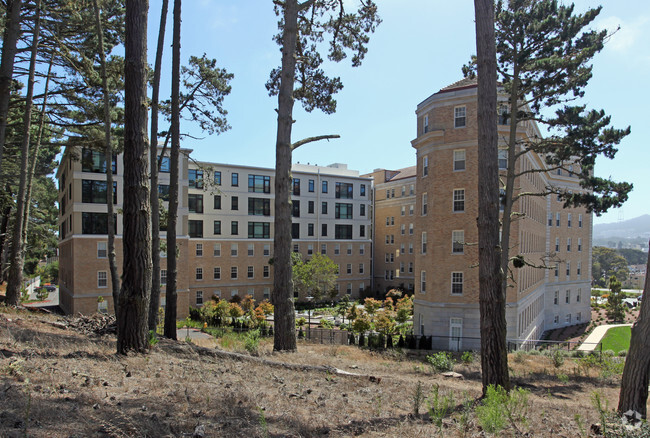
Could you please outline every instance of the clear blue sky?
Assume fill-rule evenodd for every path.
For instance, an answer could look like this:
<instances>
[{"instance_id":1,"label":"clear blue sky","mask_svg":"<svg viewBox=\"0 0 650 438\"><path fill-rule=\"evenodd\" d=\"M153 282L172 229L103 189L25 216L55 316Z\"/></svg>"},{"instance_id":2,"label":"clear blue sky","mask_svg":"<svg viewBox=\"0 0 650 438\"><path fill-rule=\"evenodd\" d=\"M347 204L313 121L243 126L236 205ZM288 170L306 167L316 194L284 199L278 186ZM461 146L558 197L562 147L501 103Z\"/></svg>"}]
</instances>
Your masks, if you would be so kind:
<instances>
[{"instance_id":1,"label":"clear blue sky","mask_svg":"<svg viewBox=\"0 0 650 438\"><path fill-rule=\"evenodd\" d=\"M316 111L310 114L296 104L293 139L325 134L340 134L342 139L305 145L294 153L294 162L325 165L335 162L346 162L351 169L367 172L377 168L398 168L414 165L414 150L409 144L416 134L415 108L417 104L443 87L462 78L461 67L475 51L473 1L451 2L440 0L377 0L383 22L372 36L367 57L360 68L350 68L348 62L325 65L326 72L332 76L340 76L345 87L337 96L337 113L328 116ZM269 97L264 85L272 68L279 66L281 53L271 37L277 32L277 22L271 0L185 0L183 13L181 55L184 64L190 56L206 54L235 75L231 94L225 100L231 131L199 140L187 139L182 146L194 149L193 156L199 160L270 167L275 165L276 112L277 99ZM606 3L595 27L613 29L622 26L594 61L594 76L589 85L585 101L589 107L606 109L617 127L632 126L632 134L625 138L615 160L599 160L596 174L630 182L636 187L624 207L595 219L596 223L612 222L650 213L645 196L650 192L649 153L650 125L648 118L650 55L647 44L650 39L650 2L637 0ZM160 0L150 0L149 60L153 64L160 12ZM172 8L170 4L162 96L168 95L169 86L171 23ZM576 11L600 4L593 0L577 0ZM181 131L201 136L199 131L186 122ZM355 0L346 0L346 4L355 5Z\"/></svg>"}]
</instances>

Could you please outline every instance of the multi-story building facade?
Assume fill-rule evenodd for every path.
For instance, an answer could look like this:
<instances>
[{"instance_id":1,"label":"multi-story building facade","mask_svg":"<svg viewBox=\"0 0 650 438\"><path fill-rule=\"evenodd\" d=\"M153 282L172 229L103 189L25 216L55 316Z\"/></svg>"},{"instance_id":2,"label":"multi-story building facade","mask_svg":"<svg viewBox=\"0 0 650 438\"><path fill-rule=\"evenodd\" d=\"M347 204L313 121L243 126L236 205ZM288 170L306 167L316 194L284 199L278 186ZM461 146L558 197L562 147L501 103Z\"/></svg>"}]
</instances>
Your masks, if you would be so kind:
<instances>
[{"instance_id":1,"label":"multi-story building facade","mask_svg":"<svg viewBox=\"0 0 650 438\"><path fill-rule=\"evenodd\" d=\"M480 344L479 288L478 277L478 232L476 222L478 211L477 89L475 80L463 80L436 92L417 106L417 137L411 142L417 153L415 232L418 240L415 258L415 294L414 327L416 334L433 335L436 348L478 348ZM539 339L543 331L553 328L588 321L590 317L590 279L591 215L582 208L564 208L554 195L542 196L523 196L514 205L513 210L522 214L511 226L511 255L520 254L532 264L547 265L550 270L527 266L512 271L512 280L506 298L507 338L512 339ZM517 159L518 171L529 169L541 170L518 178L515 185L518 193L544 191L546 187L561 187L576 191L582 190L576 177L544 171L545 165L541 157L530 152ZM534 124L520 126L518 136L541 135ZM505 170L507 153L503 143L499 153L499 167ZM506 138L510 127L503 118L498 125L501 138Z\"/></svg>"},{"instance_id":2,"label":"multi-story building facade","mask_svg":"<svg viewBox=\"0 0 650 438\"><path fill-rule=\"evenodd\" d=\"M184 149L179 165L180 179L178 225L178 317L185 317L190 306L200 306L213 296L229 299L236 295L242 297L248 294L259 300L270 298L274 272L269 261L273 256L274 186L274 169L212 163L199 163L188 159L190 151ZM315 253L328 255L340 268L336 289L340 295L346 294L354 298L371 285L371 200L372 180L340 163L324 167L296 164L292 169L293 249L307 259ZM109 312L113 310L106 250L106 192L105 161L103 154L94 151L68 149L64 154L57 175L59 182L61 307L68 313L81 312L89 314L106 305ZM114 198L116 212L121 210L123 183L123 166L121 155L114 158ZM161 167L159 193L163 201L167 200L169 185L169 160L164 158ZM117 214L116 252L121 273L121 215ZM162 305L166 280L165 259L162 253L161 265ZM165 231L161 231L161 239L165 238Z\"/></svg>"},{"instance_id":3,"label":"multi-story building facade","mask_svg":"<svg viewBox=\"0 0 650 438\"><path fill-rule=\"evenodd\" d=\"M416 166L395 170L377 169L367 176L373 177L374 184L373 195L374 236L373 271L374 291L381 294L393 288L397 288L412 293L414 289L414 264L416 239L415 232Z\"/></svg>"}]
</instances>

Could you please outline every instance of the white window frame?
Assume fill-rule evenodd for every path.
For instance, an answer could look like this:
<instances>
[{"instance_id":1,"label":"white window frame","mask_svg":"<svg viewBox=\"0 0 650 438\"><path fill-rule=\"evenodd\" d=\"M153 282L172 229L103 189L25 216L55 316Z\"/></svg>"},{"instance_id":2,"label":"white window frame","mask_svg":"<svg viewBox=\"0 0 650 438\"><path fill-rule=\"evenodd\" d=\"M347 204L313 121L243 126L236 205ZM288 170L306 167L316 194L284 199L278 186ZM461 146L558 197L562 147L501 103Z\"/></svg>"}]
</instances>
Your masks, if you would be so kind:
<instances>
[{"instance_id":1,"label":"white window frame","mask_svg":"<svg viewBox=\"0 0 650 438\"><path fill-rule=\"evenodd\" d=\"M423 177L427 177L429 173L429 164L428 155L424 155L426 156L423 156L423 173L422 175Z\"/></svg>"},{"instance_id":2,"label":"white window frame","mask_svg":"<svg viewBox=\"0 0 650 438\"><path fill-rule=\"evenodd\" d=\"M421 254L426 254L427 252L427 232L422 232L421 237Z\"/></svg>"},{"instance_id":3,"label":"white window frame","mask_svg":"<svg viewBox=\"0 0 650 438\"><path fill-rule=\"evenodd\" d=\"M167 269L160 269L160 286L166 286L167 276Z\"/></svg>"},{"instance_id":4,"label":"white window frame","mask_svg":"<svg viewBox=\"0 0 650 438\"><path fill-rule=\"evenodd\" d=\"M465 188L460 188L458 189L453 189L452 204L452 212L456 213L465 212ZM457 203L461 208L457 209Z\"/></svg>"},{"instance_id":5,"label":"white window frame","mask_svg":"<svg viewBox=\"0 0 650 438\"><path fill-rule=\"evenodd\" d=\"M203 255L203 244L201 243L196 243L195 251L196 257L202 257Z\"/></svg>"},{"instance_id":6,"label":"white window frame","mask_svg":"<svg viewBox=\"0 0 650 438\"><path fill-rule=\"evenodd\" d=\"M231 257L237 257L238 255L238 245L237 243L233 243L232 245L231 243Z\"/></svg>"},{"instance_id":7,"label":"white window frame","mask_svg":"<svg viewBox=\"0 0 650 438\"><path fill-rule=\"evenodd\" d=\"M203 305L203 292L202 290L198 290L197 292L196 290L196 294L195 298L197 307L202 307Z\"/></svg>"},{"instance_id":8,"label":"white window frame","mask_svg":"<svg viewBox=\"0 0 650 438\"><path fill-rule=\"evenodd\" d=\"M452 254L464 254L464 230L452 230Z\"/></svg>"},{"instance_id":9,"label":"white window frame","mask_svg":"<svg viewBox=\"0 0 650 438\"><path fill-rule=\"evenodd\" d=\"M107 242L108 241L98 241L97 244L97 258L99 259L103 259L107 258L108 253ZM101 248L103 245L103 249ZM103 255L100 254L104 253L103 254Z\"/></svg>"},{"instance_id":10,"label":"white window frame","mask_svg":"<svg viewBox=\"0 0 650 438\"><path fill-rule=\"evenodd\" d=\"M107 288L108 286L108 276L107 271L98 271L97 274L97 287L100 288Z\"/></svg>"},{"instance_id":11,"label":"white window frame","mask_svg":"<svg viewBox=\"0 0 650 438\"><path fill-rule=\"evenodd\" d=\"M421 271L420 280L421 285L420 289L420 293L425 294L426 292L426 271L424 270Z\"/></svg>"},{"instance_id":12,"label":"white window frame","mask_svg":"<svg viewBox=\"0 0 650 438\"><path fill-rule=\"evenodd\" d=\"M422 216L426 216L428 212L428 195L426 192L422 194Z\"/></svg>"},{"instance_id":13,"label":"white window frame","mask_svg":"<svg viewBox=\"0 0 650 438\"><path fill-rule=\"evenodd\" d=\"M221 244L219 243L213 245L213 256L216 257L220 257L221 255Z\"/></svg>"},{"instance_id":14,"label":"white window frame","mask_svg":"<svg viewBox=\"0 0 650 438\"><path fill-rule=\"evenodd\" d=\"M453 171L456 172L465 171L467 167L466 164L466 149L458 149L453 151Z\"/></svg>"},{"instance_id":15,"label":"white window frame","mask_svg":"<svg viewBox=\"0 0 650 438\"><path fill-rule=\"evenodd\" d=\"M467 126L467 119L466 121L467 115L466 106L462 105L464 106L460 106L454 107L454 128L463 128Z\"/></svg>"},{"instance_id":16,"label":"white window frame","mask_svg":"<svg viewBox=\"0 0 650 438\"><path fill-rule=\"evenodd\" d=\"M214 267L213 270L213 280L221 280L221 267Z\"/></svg>"},{"instance_id":17,"label":"white window frame","mask_svg":"<svg viewBox=\"0 0 650 438\"><path fill-rule=\"evenodd\" d=\"M198 281L202 281L203 279L203 268L201 267L197 267L195 270L195 280Z\"/></svg>"},{"instance_id":18,"label":"white window frame","mask_svg":"<svg viewBox=\"0 0 650 438\"><path fill-rule=\"evenodd\" d=\"M249 242L247 250L247 255L250 256L254 256L254 244Z\"/></svg>"},{"instance_id":19,"label":"white window frame","mask_svg":"<svg viewBox=\"0 0 650 438\"><path fill-rule=\"evenodd\" d=\"M458 296L463 295L464 277L464 276L463 272L452 272L451 275L451 287L450 291L451 295ZM454 286L459 286L460 288L460 292L454 292Z\"/></svg>"}]
</instances>

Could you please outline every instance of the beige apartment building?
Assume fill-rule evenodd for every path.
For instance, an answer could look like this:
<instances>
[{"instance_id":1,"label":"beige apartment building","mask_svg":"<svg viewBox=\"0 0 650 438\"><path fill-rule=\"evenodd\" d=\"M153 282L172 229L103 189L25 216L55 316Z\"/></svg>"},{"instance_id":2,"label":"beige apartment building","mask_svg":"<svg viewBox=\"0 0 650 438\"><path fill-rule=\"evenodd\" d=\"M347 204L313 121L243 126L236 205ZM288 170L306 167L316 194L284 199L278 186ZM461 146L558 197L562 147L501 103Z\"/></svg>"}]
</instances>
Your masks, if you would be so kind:
<instances>
[{"instance_id":1,"label":"beige apartment building","mask_svg":"<svg viewBox=\"0 0 650 438\"><path fill-rule=\"evenodd\" d=\"M478 234L476 220L478 213L477 89L475 80L463 80L442 89L419 104L417 108L417 136L411 143L417 152L415 232L418 240L415 255L415 294L414 333L432 336L434 347L448 349L477 349L480 345L480 320L478 302ZM555 195L542 197L521 197L512 210L524 214L512 223L510 255L522 254L528 262L538 265L546 264L548 270L528 266L513 270L513 281L507 292L507 338L513 340L539 339L545 330L590 321L591 215L581 208L564 208ZM516 187L519 192L541 191L550 186L577 191L583 190L574 175L541 171L518 178ZM526 153L517 162L518 170L531 169L545 170L544 160L533 153ZM518 136L541 135L535 123L520 127ZM499 121L500 138L506 138L509 130L506 119ZM505 149L499 155L500 168L505 169L507 156Z\"/></svg>"},{"instance_id":2,"label":"beige apartment building","mask_svg":"<svg viewBox=\"0 0 650 438\"><path fill-rule=\"evenodd\" d=\"M368 175L374 180L373 199L374 232L373 271L374 291L380 294L384 293L391 289L396 288L412 293L414 289L414 267L416 236L415 230L416 166L395 170L377 169Z\"/></svg>"},{"instance_id":3,"label":"beige apartment building","mask_svg":"<svg viewBox=\"0 0 650 438\"><path fill-rule=\"evenodd\" d=\"M234 296L252 295L256 300L269 299L273 281L273 270L269 260L273 255L274 188L274 169L193 161L189 159L190 150L183 150L179 165L180 183L177 233L178 237L178 318L186 317L190 306L198 307L213 296L229 299ZM292 171L293 228L293 249L306 259L317 253L329 256L339 266L339 276L336 287L339 296L346 294L354 298L371 286L371 200L372 180L339 163L328 166L294 164ZM89 313L99 310L113 311L106 245L106 161L103 154L95 151L67 148L58 169L60 217L60 286L61 306L66 313ZM115 211L119 212L122 206L123 170L122 155L113 158ZM163 158L158 191L163 201L168 200L169 182L169 159ZM116 252L121 273L121 216L117 213ZM161 260L161 285L166 285L165 253ZM160 303L166 304L163 292ZM161 240L167 233L161 230Z\"/></svg>"}]
</instances>

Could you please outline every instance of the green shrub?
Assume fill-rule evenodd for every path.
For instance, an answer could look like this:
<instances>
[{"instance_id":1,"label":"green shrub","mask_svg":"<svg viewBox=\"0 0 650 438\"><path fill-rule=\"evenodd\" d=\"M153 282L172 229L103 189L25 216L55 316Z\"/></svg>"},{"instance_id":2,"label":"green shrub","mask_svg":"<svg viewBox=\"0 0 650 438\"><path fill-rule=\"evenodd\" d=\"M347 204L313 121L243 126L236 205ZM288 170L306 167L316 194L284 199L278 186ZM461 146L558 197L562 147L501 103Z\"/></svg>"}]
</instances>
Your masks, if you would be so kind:
<instances>
[{"instance_id":1,"label":"green shrub","mask_svg":"<svg viewBox=\"0 0 650 438\"><path fill-rule=\"evenodd\" d=\"M528 401L529 391L521 388L515 388L508 394L502 387L490 385L481 405L476 408L475 412L480 425L488 433L495 434L503 430L509 424L517 430L518 434L521 434L517 427L517 423L525 423L528 409Z\"/></svg>"},{"instance_id":2,"label":"green shrub","mask_svg":"<svg viewBox=\"0 0 650 438\"><path fill-rule=\"evenodd\" d=\"M519 350L515 352L513 359L515 363L519 363L520 364L524 362L526 354L526 352L522 350Z\"/></svg>"},{"instance_id":3,"label":"green shrub","mask_svg":"<svg viewBox=\"0 0 650 438\"><path fill-rule=\"evenodd\" d=\"M475 359L474 354L472 351L464 351L461 357L461 361L466 365L473 363L474 359Z\"/></svg>"},{"instance_id":4,"label":"green shrub","mask_svg":"<svg viewBox=\"0 0 650 438\"><path fill-rule=\"evenodd\" d=\"M610 357L610 358L616 356L616 353L612 350L606 350L602 352L603 356Z\"/></svg>"},{"instance_id":5,"label":"green shrub","mask_svg":"<svg viewBox=\"0 0 650 438\"><path fill-rule=\"evenodd\" d=\"M627 350L621 350L620 352L619 350L618 356L621 357L626 357L627 353Z\"/></svg>"},{"instance_id":6,"label":"green shrub","mask_svg":"<svg viewBox=\"0 0 650 438\"><path fill-rule=\"evenodd\" d=\"M549 356L550 356L552 363L555 368L559 368L560 367L564 364L565 358L564 352L558 349L556 349L551 352Z\"/></svg>"},{"instance_id":7,"label":"green shrub","mask_svg":"<svg viewBox=\"0 0 650 438\"><path fill-rule=\"evenodd\" d=\"M260 331L256 329L257 330L251 330L246 333L244 344L245 349L252 355L257 355L259 351L259 347Z\"/></svg>"},{"instance_id":8,"label":"green shrub","mask_svg":"<svg viewBox=\"0 0 650 438\"><path fill-rule=\"evenodd\" d=\"M456 364L450 352L439 352L431 355L426 356L427 361L432 365L436 372L442 372L449 371L453 370L453 366Z\"/></svg>"},{"instance_id":9,"label":"green shrub","mask_svg":"<svg viewBox=\"0 0 650 438\"><path fill-rule=\"evenodd\" d=\"M433 423L438 427L442 427L442 421L448 414L452 412L454 404L453 393L449 392L444 396L439 395L439 385L434 385L431 395L427 398L427 404L429 415Z\"/></svg>"},{"instance_id":10,"label":"green shrub","mask_svg":"<svg viewBox=\"0 0 650 438\"><path fill-rule=\"evenodd\" d=\"M320 327L328 329L332 329L334 327L334 323L330 320L326 319L321 319L319 324L319 328Z\"/></svg>"}]
</instances>

